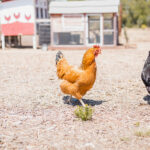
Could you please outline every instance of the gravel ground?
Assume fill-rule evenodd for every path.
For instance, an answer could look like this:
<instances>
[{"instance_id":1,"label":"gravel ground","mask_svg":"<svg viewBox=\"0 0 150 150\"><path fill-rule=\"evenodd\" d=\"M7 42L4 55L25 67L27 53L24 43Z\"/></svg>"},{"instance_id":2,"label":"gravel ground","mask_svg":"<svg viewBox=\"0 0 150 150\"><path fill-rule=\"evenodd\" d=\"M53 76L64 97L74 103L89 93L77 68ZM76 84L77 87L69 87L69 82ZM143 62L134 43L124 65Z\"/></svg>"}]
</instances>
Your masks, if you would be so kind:
<instances>
[{"instance_id":1,"label":"gravel ground","mask_svg":"<svg viewBox=\"0 0 150 150\"><path fill-rule=\"evenodd\" d=\"M93 105L94 112L92 120L84 122L75 117L74 112L77 106L77 102L74 98L72 102L73 105L64 104L65 95L60 91L59 86L60 82L57 78L56 74L55 59L56 51L52 51L44 52L40 50L17 50L13 49L4 51L0 51L0 135L0 149L9 150L48 150L118 150L150 150L150 101L145 101L143 98L148 94L141 80L140 76L142 68L150 47L150 42L149 37L150 33L150 29L145 30L135 29L129 29L128 34L131 46L133 43L134 47L130 46L126 49L122 47L120 48L103 50L101 55L97 58L97 66L98 70L97 74L97 78L93 88L85 95L84 100L87 103ZM62 51L71 65L78 65L81 63L82 57L85 51L75 51ZM121 41L124 42L122 36Z\"/></svg>"}]
</instances>

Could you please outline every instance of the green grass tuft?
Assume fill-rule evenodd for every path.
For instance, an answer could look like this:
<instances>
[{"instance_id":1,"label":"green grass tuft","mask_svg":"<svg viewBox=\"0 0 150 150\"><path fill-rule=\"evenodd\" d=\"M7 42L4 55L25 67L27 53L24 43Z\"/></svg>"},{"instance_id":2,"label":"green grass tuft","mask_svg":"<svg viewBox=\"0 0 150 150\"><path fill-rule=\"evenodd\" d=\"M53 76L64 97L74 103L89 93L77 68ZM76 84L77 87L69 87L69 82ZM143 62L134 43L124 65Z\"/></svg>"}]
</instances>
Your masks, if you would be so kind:
<instances>
[{"instance_id":1,"label":"green grass tuft","mask_svg":"<svg viewBox=\"0 0 150 150\"><path fill-rule=\"evenodd\" d=\"M121 137L120 140L126 142L130 140L128 137Z\"/></svg>"},{"instance_id":2,"label":"green grass tuft","mask_svg":"<svg viewBox=\"0 0 150 150\"><path fill-rule=\"evenodd\" d=\"M140 122L136 122L135 125L137 127L141 126L140 125Z\"/></svg>"},{"instance_id":3,"label":"green grass tuft","mask_svg":"<svg viewBox=\"0 0 150 150\"><path fill-rule=\"evenodd\" d=\"M84 121L91 120L92 119L93 109L92 110L91 106L86 105L85 107L78 106L75 111L75 115L79 118L80 118Z\"/></svg>"},{"instance_id":4,"label":"green grass tuft","mask_svg":"<svg viewBox=\"0 0 150 150\"><path fill-rule=\"evenodd\" d=\"M146 131L145 132L143 131L136 131L135 134L136 136L141 137L150 137L150 130Z\"/></svg>"}]
</instances>

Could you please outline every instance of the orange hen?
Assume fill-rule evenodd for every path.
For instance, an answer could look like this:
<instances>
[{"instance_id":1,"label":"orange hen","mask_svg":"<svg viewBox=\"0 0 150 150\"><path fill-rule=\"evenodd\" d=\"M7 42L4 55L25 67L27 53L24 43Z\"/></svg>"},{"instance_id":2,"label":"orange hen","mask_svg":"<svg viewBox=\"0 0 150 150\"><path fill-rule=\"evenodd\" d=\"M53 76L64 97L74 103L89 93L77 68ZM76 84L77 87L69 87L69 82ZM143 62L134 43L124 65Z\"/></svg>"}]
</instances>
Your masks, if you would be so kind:
<instances>
[{"instance_id":1,"label":"orange hen","mask_svg":"<svg viewBox=\"0 0 150 150\"><path fill-rule=\"evenodd\" d=\"M72 96L73 96L79 100L84 107L85 105L83 101L82 102L82 98L86 93L86 92L92 88L96 78L96 72L97 70L95 58L99 54L101 53L101 49L100 47L95 45L96 46L94 46L86 51L83 57L81 66L79 68L69 65L63 54L59 51L56 55L56 59L57 73L58 78L63 80L60 86L61 90L63 93L71 95L70 100Z\"/></svg>"}]
</instances>

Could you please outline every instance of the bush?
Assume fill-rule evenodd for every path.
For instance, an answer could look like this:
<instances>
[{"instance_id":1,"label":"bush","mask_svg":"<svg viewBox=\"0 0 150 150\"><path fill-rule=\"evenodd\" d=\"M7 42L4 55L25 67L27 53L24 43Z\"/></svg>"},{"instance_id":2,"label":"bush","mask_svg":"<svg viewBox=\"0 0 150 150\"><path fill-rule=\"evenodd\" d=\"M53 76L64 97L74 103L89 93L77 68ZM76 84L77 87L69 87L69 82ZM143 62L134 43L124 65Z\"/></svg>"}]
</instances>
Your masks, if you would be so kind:
<instances>
[{"instance_id":1,"label":"bush","mask_svg":"<svg viewBox=\"0 0 150 150\"><path fill-rule=\"evenodd\" d=\"M91 107L91 106L86 105L85 107L78 106L75 111L75 115L79 118L80 118L84 121L91 120L92 118L93 111Z\"/></svg>"}]
</instances>

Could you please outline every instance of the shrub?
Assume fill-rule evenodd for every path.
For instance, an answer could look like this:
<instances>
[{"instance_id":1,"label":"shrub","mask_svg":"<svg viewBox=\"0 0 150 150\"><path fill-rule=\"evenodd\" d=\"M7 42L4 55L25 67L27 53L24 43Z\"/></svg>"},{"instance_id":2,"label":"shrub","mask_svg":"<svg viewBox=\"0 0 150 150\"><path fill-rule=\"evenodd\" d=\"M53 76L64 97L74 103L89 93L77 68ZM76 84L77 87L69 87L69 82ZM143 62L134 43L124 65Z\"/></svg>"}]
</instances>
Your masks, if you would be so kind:
<instances>
[{"instance_id":1,"label":"shrub","mask_svg":"<svg viewBox=\"0 0 150 150\"><path fill-rule=\"evenodd\" d=\"M78 106L75 111L75 115L79 118L80 118L84 121L91 120L92 119L93 109L92 110L91 106L86 105L85 107Z\"/></svg>"}]
</instances>

